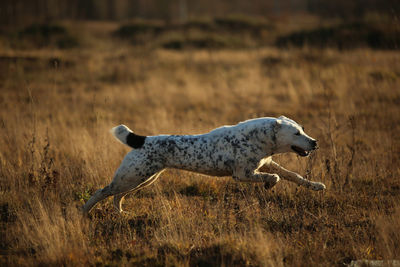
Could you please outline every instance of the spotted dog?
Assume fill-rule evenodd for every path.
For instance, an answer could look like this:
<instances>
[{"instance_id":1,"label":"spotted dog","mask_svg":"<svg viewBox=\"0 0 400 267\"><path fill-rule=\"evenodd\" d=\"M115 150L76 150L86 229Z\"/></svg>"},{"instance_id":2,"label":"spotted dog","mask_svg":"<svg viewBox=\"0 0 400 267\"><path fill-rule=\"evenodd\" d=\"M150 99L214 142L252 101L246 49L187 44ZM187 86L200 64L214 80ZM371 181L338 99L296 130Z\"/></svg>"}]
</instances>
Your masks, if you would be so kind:
<instances>
[{"instance_id":1,"label":"spotted dog","mask_svg":"<svg viewBox=\"0 0 400 267\"><path fill-rule=\"evenodd\" d=\"M235 180L243 182L264 182L267 188L274 186L282 178L317 191L325 189L324 184L307 180L298 174L285 169L272 160L271 156L279 153L294 152L301 156L308 156L311 151L318 149L316 140L307 135L302 127L291 119L282 116L278 118L265 117L245 121L232 126L225 126L215 129L208 133L197 135L171 135L141 136L134 133L124 125L119 125L111 130L114 136L123 143L133 148L125 157L115 173L113 180L109 185L96 191L83 208L84 212L88 213L96 203L110 196L114 196L114 205L120 213L123 198L127 193L135 191L149 185L154 182L165 168L173 168L186 170L214 176L232 176ZM267 166L273 173L260 172L259 168L263 165Z\"/></svg>"}]
</instances>

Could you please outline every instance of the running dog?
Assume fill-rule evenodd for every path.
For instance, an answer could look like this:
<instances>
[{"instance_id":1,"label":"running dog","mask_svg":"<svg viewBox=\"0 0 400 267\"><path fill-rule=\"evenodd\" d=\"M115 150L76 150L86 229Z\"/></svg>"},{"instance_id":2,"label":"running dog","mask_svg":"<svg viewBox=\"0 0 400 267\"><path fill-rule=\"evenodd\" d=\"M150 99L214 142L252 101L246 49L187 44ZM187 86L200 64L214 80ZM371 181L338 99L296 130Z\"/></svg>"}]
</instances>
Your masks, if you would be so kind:
<instances>
[{"instance_id":1,"label":"running dog","mask_svg":"<svg viewBox=\"0 0 400 267\"><path fill-rule=\"evenodd\" d=\"M303 127L290 119L283 116L277 118L266 117L248 120L232 126L225 126L215 129L208 133L197 135L171 135L141 136L134 133L124 125L119 125L111 130L112 134L121 142L133 148L125 157L115 173L113 180L109 185L96 191L83 208L85 213L89 213L96 203L110 196L114 196L114 205L118 211L122 212L122 200L127 193L136 191L153 183L164 169L173 168L191 171L213 176L232 176L235 180L243 182L263 182L268 189L272 187L282 178L317 191L326 189L324 184L307 180L298 174L285 169L272 160L271 156L279 153L294 152L303 157L308 156L310 152L318 148L317 141L306 134ZM259 168L265 164L273 173L260 172Z\"/></svg>"}]
</instances>

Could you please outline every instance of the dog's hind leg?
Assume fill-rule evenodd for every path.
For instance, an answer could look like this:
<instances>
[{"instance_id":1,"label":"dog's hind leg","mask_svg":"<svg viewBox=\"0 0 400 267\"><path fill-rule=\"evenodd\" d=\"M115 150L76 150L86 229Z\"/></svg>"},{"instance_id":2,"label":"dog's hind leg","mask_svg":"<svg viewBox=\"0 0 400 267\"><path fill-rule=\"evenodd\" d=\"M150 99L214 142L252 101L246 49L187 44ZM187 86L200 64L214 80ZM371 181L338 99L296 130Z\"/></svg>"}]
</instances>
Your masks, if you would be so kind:
<instances>
[{"instance_id":1,"label":"dog's hind leg","mask_svg":"<svg viewBox=\"0 0 400 267\"><path fill-rule=\"evenodd\" d=\"M116 209L119 213L122 213L123 212L122 207L122 203L126 194L130 193L129 192L126 192L122 193L115 195L114 196L113 204Z\"/></svg>"},{"instance_id":2,"label":"dog's hind leg","mask_svg":"<svg viewBox=\"0 0 400 267\"><path fill-rule=\"evenodd\" d=\"M83 207L83 210L85 214L88 214L93 207L100 201L112 195L110 184L102 189L97 190L91 198L87 201Z\"/></svg>"},{"instance_id":3,"label":"dog's hind leg","mask_svg":"<svg viewBox=\"0 0 400 267\"><path fill-rule=\"evenodd\" d=\"M136 187L126 192L115 195L114 198L113 202L114 206L117 210L119 213L123 212L122 205L124 198L128 193L132 193L137 191L141 189L150 185L156 181L159 176L164 170L161 170L161 171L153 175L148 179L144 182L140 184Z\"/></svg>"},{"instance_id":4,"label":"dog's hind leg","mask_svg":"<svg viewBox=\"0 0 400 267\"><path fill-rule=\"evenodd\" d=\"M151 183L156 178L155 175L165 168L162 160L157 160L153 158L149 158L142 150L132 150L124 159L119 168L118 168L110 185L101 190L96 191L92 198L84 205L83 209L85 213L89 213L96 203L110 196L115 195L114 204L118 211L120 211L123 198L128 192L136 190Z\"/></svg>"}]
</instances>

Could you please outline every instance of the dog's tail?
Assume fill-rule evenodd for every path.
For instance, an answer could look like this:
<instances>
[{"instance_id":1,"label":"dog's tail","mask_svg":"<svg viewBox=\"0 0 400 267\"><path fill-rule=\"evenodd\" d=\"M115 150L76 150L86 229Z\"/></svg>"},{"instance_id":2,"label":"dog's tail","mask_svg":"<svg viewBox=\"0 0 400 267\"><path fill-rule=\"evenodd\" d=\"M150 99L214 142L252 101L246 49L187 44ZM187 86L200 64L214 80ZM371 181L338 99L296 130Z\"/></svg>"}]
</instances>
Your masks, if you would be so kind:
<instances>
[{"instance_id":1,"label":"dog's tail","mask_svg":"<svg viewBox=\"0 0 400 267\"><path fill-rule=\"evenodd\" d=\"M120 125L115 127L111 129L111 132L120 142L133 148L141 148L145 142L146 136L142 136L134 134L132 130L131 130L126 126L122 124Z\"/></svg>"}]
</instances>

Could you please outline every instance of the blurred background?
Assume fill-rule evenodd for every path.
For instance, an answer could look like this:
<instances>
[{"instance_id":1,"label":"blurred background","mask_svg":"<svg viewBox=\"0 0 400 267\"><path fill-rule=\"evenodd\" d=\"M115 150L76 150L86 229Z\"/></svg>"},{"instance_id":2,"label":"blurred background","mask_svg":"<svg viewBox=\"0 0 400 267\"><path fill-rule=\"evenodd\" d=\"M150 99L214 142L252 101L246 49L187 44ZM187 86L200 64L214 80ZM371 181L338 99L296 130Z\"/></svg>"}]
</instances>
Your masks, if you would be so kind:
<instances>
[{"instance_id":1,"label":"blurred background","mask_svg":"<svg viewBox=\"0 0 400 267\"><path fill-rule=\"evenodd\" d=\"M203 48L231 48L258 47L267 45L290 46L302 46L307 45L320 47L349 48L365 47L389 49L397 49L399 40L399 2L395 0L341 1L313 0L227 1L155 0L148 1L108 0L63 1L43 0L32 1L16 0L5 0L0 2L0 17L1 37L13 40L5 43L17 46L19 41L34 42L36 46L55 45L62 49L77 46L79 42L75 36L67 35L60 25L61 21L104 21L124 23L114 34L122 38L129 39L136 44L153 43L164 48L177 49L186 47Z\"/></svg>"},{"instance_id":2,"label":"blurred background","mask_svg":"<svg viewBox=\"0 0 400 267\"><path fill-rule=\"evenodd\" d=\"M159 0L89 0L62 0L58 1L52 0L3 0L0 4L0 20L3 25L19 25L24 23L41 22L46 22L56 19L87 20L121 20L133 18L152 19L160 19L166 22L185 22L188 18L208 16L223 16L229 14L240 14L252 16L278 16L309 13L329 17L339 17L343 18L356 17L360 18L369 13L379 13L389 15L398 15L400 3L395 0L364 0L350 1L340 0L336 1L320 0L258 0L240 1L220 0L216 1L174 0L167 1Z\"/></svg>"}]
</instances>

